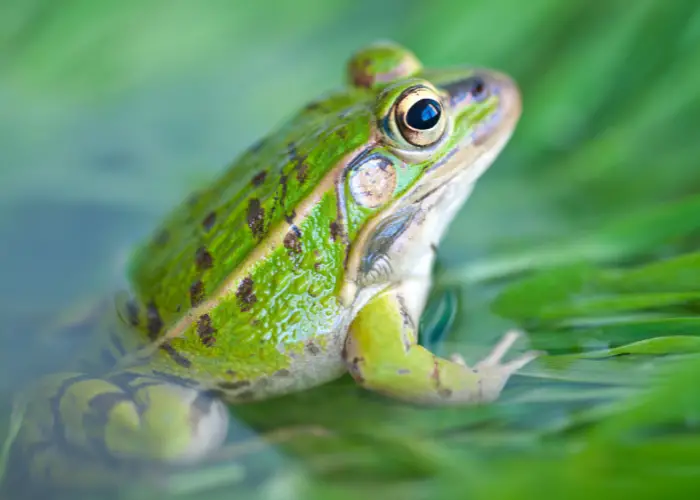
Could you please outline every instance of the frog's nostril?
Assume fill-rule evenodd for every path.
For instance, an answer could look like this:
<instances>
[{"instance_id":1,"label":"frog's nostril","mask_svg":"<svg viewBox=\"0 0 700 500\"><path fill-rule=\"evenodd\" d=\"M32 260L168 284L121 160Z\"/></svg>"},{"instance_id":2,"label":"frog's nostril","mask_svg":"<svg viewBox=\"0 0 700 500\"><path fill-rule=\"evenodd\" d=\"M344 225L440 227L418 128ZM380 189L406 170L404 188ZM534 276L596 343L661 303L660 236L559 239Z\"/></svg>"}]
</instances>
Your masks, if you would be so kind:
<instances>
[{"instance_id":1,"label":"frog's nostril","mask_svg":"<svg viewBox=\"0 0 700 500\"><path fill-rule=\"evenodd\" d=\"M488 96L488 89L486 84L483 78L477 76L472 78L468 82L468 93L474 101L480 101L484 99Z\"/></svg>"}]
</instances>

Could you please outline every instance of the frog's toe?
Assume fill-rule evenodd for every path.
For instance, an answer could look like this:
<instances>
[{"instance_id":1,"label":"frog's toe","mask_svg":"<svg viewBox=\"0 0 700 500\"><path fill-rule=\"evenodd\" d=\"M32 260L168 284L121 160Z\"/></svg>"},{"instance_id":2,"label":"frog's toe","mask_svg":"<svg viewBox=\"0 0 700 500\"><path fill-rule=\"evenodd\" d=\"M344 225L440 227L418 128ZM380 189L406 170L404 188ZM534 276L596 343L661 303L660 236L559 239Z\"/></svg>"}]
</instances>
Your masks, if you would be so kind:
<instances>
[{"instance_id":1,"label":"frog's toe","mask_svg":"<svg viewBox=\"0 0 700 500\"><path fill-rule=\"evenodd\" d=\"M520 336L522 336L522 332L517 330L509 330L501 339L487 356L478 363L475 367L475 369L481 369L496 366L500 364L500 362Z\"/></svg>"},{"instance_id":2,"label":"frog's toe","mask_svg":"<svg viewBox=\"0 0 700 500\"><path fill-rule=\"evenodd\" d=\"M480 375L480 387L481 399L484 401L490 401L496 399L511 376L543 353L539 351L528 351L507 362L503 363L501 361L513 345L522 334L520 331L512 330L507 332L499 342L485 358L475 365L474 371Z\"/></svg>"},{"instance_id":3,"label":"frog's toe","mask_svg":"<svg viewBox=\"0 0 700 500\"><path fill-rule=\"evenodd\" d=\"M509 330L501 339L488 355L474 366L474 370L479 371L487 369L491 367L497 367L502 370L508 370L512 373L524 366L542 353L538 351L529 351L507 363L501 364L502 360L514 344L523 334L520 330ZM452 353L448 359L454 363L464 366L468 366L463 357L457 353Z\"/></svg>"},{"instance_id":4,"label":"frog's toe","mask_svg":"<svg viewBox=\"0 0 700 500\"><path fill-rule=\"evenodd\" d=\"M546 354L542 351L538 351L532 350L526 352L512 360L508 362L501 365L502 369L511 373L511 374L519 370L541 355Z\"/></svg>"}]
</instances>

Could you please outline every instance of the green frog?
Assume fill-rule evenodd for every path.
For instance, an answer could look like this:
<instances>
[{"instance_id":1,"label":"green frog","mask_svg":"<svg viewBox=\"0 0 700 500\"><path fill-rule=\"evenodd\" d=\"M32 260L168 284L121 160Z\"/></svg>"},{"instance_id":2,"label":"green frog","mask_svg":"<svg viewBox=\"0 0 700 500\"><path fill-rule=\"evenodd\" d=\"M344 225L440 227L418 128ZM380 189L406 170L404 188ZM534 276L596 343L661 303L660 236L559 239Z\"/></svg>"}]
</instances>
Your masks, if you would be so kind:
<instances>
[{"instance_id":1,"label":"green frog","mask_svg":"<svg viewBox=\"0 0 700 500\"><path fill-rule=\"evenodd\" d=\"M27 463L30 477L60 484L101 481L100 464L135 463L187 464L208 456L223 444L228 426L227 405L251 402L312 388L349 373L359 386L409 403L439 405L475 404L495 400L511 375L537 356L533 351L502 361L519 334L509 331L486 358L471 367L457 354L445 360L419 345L417 327L431 283L431 272L438 245L447 227L480 178L507 143L522 112L518 86L505 74L480 68L426 69L411 51L391 42L380 42L356 52L347 63L348 86L309 103L280 128L247 150L207 188L195 193L171 213L135 254L128 268L130 289L83 317L76 325L100 341L97 354L82 361L77 370L41 379L27 399L24 418L13 445Z\"/></svg>"}]
</instances>

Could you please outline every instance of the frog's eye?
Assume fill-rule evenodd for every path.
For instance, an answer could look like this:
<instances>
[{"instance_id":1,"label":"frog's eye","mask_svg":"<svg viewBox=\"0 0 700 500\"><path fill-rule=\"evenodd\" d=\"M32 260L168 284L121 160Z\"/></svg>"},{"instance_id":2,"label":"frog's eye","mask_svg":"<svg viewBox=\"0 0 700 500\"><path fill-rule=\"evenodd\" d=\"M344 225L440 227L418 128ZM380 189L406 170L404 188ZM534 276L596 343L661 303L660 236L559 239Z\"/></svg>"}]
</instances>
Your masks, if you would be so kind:
<instances>
[{"instance_id":1,"label":"frog's eye","mask_svg":"<svg viewBox=\"0 0 700 500\"><path fill-rule=\"evenodd\" d=\"M446 119L440 99L436 92L424 86L417 86L408 89L399 96L394 107L394 119L401 136L409 143L414 146L421 147L429 146L437 142L443 135L446 125Z\"/></svg>"}]
</instances>

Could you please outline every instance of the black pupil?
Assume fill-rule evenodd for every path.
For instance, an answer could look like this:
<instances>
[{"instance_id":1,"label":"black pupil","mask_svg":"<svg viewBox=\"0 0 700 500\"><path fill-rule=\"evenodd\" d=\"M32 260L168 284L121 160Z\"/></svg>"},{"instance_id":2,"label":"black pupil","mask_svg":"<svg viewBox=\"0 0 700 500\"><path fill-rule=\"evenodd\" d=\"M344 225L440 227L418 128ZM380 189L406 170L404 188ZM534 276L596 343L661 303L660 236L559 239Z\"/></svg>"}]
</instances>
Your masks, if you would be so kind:
<instances>
[{"instance_id":1,"label":"black pupil","mask_svg":"<svg viewBox=\"0 0 700 500\"><path fill-rule=\"evenodd\" d=\"M428 130L434 127L440 119L441 111L440 105L434 100L425 98L427 99L422 99L413 104L406 115L406 122L411 128L419 130Z\"/></svg>"}]
</instances>

